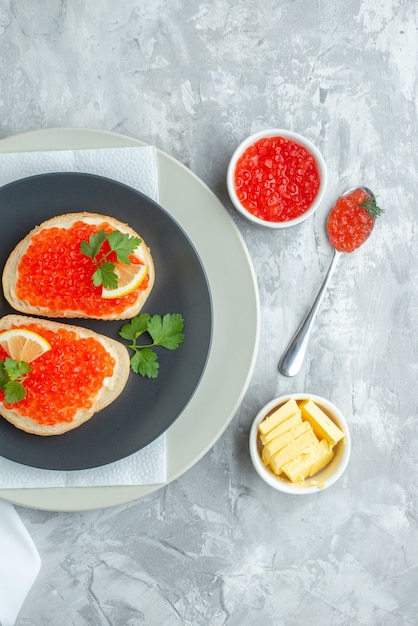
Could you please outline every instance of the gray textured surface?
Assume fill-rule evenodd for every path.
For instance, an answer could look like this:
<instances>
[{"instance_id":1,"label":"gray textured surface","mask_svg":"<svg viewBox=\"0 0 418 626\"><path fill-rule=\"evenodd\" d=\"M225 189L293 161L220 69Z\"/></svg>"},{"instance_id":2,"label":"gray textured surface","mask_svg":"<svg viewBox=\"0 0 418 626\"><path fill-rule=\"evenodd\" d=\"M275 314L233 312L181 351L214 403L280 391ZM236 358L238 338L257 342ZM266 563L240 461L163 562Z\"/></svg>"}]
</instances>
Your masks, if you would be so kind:
<instances>
[{"instance_id":1,"label":"gray textured surface","mask_svg":"<svg viewBox=\"0 0 418 626\"><path fill-rule=\"evenodd\" d=\"M418 554L417 279L416 206L418 193L417 122L418 6L414 0L328 0L210 2L78 0L2 1L0 5L0 137L38 128L73 126L117 131L153 143L189 167L217 193L241 230L250 251L259 280L262 310L262 335L256 369L242 406L224 436L196 466L168 487L139 501L110 509L77 514L56 514L18 508L42 556L42 570L18 618L18 626L47 625L229 625L398 625L418 624ZM258 479L250 465L246 444L251 420L260 407L276 395L296 390L326 395L339 406L350 422L353 440L352 460L343 480L316 497L294 498L273 492ZM326 200L315 217L297 228L275 233L249 225L235 214L227 198L224 180L229 155L245 135L266 127L283 127L303 133L321 148L330 171ZM332 255L323 227L328 207L341 190L360 181L370 185L387 211L369 242L355 254L341 261L320 313L303 370L296 378L286 379L277 374L277 360L316 293Z\"/></svg>"}]
</instances>

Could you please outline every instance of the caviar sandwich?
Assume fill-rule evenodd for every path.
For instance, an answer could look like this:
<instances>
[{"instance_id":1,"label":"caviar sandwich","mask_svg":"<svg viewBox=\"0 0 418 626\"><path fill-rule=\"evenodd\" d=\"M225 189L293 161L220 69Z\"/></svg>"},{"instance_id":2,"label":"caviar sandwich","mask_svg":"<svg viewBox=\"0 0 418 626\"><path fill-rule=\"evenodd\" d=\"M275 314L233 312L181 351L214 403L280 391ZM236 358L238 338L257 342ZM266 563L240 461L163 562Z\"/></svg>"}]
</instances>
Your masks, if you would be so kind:
<instances>
[{"instance_id":1,"label":"caviar sandwich","mask_svg":"<svg viewBox=\"0 0 418 626\"><path fill-rule=\"evenodd\" d=\"M91 318L107 320L128 319L138 314L151 292L154 282L154 265L150 251L143 239L129 226L113 218L99 214L83 212L57 216L37 226L14 248L5 265L2 282L5 298L14 309L25 314L57 318Z\"/></svg>"},{"instance_id":2,"label":"caviar sandwich","mask_svg":"<svg viewBox=\"0 0 418 626\"><path fill-rule=\"evenodd\" d=\"M119 342L81 327L40 319L16 315L7 315L0 320L0 415L20 429L32 434L44 436L62 434L79 426L116 399L123 390L127 381L130 367L128 350Z\"/></svg>"}]
</instances>

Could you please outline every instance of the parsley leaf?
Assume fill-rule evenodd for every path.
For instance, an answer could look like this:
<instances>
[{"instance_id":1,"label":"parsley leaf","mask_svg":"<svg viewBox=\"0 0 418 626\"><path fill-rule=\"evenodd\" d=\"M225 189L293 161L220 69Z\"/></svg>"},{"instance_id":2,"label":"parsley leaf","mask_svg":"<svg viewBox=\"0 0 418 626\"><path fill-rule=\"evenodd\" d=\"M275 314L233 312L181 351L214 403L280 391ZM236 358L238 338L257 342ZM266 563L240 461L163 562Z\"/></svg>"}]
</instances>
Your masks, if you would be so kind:
<instances>
[{"instance_id":1,"label":"parsley leaf","mask_svg":"<svg viewBox=\"0 0 418 626\"><path fill-rule=\"evenodd\" d=\"M131 236L128 234L123 234L116 230L108 234L106 238L109 243L111 250L116 253L118 261L129 265L131 262L128 256L133 253L136 248L140 245L141 241L138 237Z\"/></svg>"},{"instance_id":2,"label":"parsley leaf","mask_svg":"<svg viewBox=\"0 0 418 626\"><path fill-rule=\"evenodd\" d=\"M24 376L31 371L31 366L27 362L23 361L17 361L11 358L7 357L4 363L4 367L11 381L17 380Z\"/></svg>"},{"instance_id":3,"label":"parsley leaf","mask_svg":"<svg viewBox=\"0 0 418 626\"><path fill-rule=\"evenodd\" d=\"M4 391L5 395L5 401L8 405L19 401L26 397L26 391L24 385L24 381L32 368L26 361L17 361L14 359L8 357L4 360L0 361L0 390Z\"/></svg>"},{"instance_id":4,"label":"parsley leaf","mask_svg":"<svg viewBox=\"0 0 418 626\"><path fill-rule=\"evenodd\" d=\"M155 345L160 345L168 349L173 350L177 348L183 340L184 336L182 332L184 325L182 316L179 314L167 314L162 318L159 316L153 316L148 325L148 331L152 338Z\"/></svg>"},{"instance_id":5,"label":"parsley leaf","mask_svg":"<svg viewBox=\"0 0 418 626\"><path fill-rule=\"evenodd\" d=\"M144 377L153 378L157 378L159 370L159 365L157 359L157 354L151 349L145 347L135 353L131 359L131 367L134 372L138 373Z\"/></svg>"},{"instance_id":6,"label":"parsley leaf","mask_svg":"<svg viewBox=\"0 0 418 626\"><path fill-rule=\"evenodd\" d=\"M92 276L93 283L96 288L101 285L105 288L111 289L118 287L118 277L114 269L115 268L114 264L108 261L106 261L98 267L95 271Z\"/></svg>"},{"instance_id":7,"label":"parsley leaf","mask_svg":"<svg viewBox=\"0 0 418 626\"><path fill-rule=\"evenodd\" d=\"M0 361L0 390L4 390L5 386L10 379L5 368L5 361Z\"/></svg>"},{"instance_id":8,"label":"parsley leaf","mask_svg":"<svg viewBox=\"0 0 418 626\"><path fill-rule=\"evenodd\" d=\"M132 264L129 257L141 243L141 239L137 237L122 233L116 230L108 233L104 230L100 230L90 236L88 241L81 241L80 246L80 252L86 256L92 259L96 268L92 276L93 283L95 287L102 286L107 289L113 289L118 287L118 276L115 270L115 264L107 259L112 253L116 254L116 258L118 262L126 264ZM110 249L106 252L102 251L102 247L106 240Z\"/></svg>"},{"instance_id":9,"label":"parsley leaf","mask_svg":"<svg viewBox=\"0 0 418 626\"><path fill-rule=\"evenodd\" d=\"M162 317L158 315L151 315L144 313L136 316L128 323L123 324L119 332L121 337L131 342L127 347L135 352L130 361L131 368L134 372L149 378L157 378L159 371L159 365L156 352L152 348L159 346L172 350L177 349L184 339L183 329L184 327L184 321L181 314L167 314ZM146 332L151 339L151 342L146 344L138 344L137 340Z\"/></svg>"},{"instance_id":10,"label":"parsley leaf","mask_svg":"<svg viewBox=\"0 0 418 626\"><path fill-rule=\"evenodd\" d=\"M136 339L147 330L148 324L151 319L151 315L147 314L140 314L135 317L128 323L125 323L121 328L119 333L122 338L135 342Z\"/></svg>"},{"instance_id":11,"label":"parsley leaf","mask_svg":"<svg viewBox=\"0 0 418 626\"><path fill-rule=\"evenodd\" d=\"M104 242L106 238L106 234L105 230L100 230L89 237L89 241L82 241L80 247L81 253L93 259L97 256L100 251L101 247Z\"/></svg>"},{"instance_id":12,"label":"parsley leaf","mask_svg":"<svg viewBox=\"0 0 418 626\"><path fill-rule=\"evenodd\" d=\"M11 381L6 384L4 389L5 393L5 402L9 404L15 403L20 401L26 397L26 391L24 386L22 382L16 381Z\"/></svg>"}]
</instances>

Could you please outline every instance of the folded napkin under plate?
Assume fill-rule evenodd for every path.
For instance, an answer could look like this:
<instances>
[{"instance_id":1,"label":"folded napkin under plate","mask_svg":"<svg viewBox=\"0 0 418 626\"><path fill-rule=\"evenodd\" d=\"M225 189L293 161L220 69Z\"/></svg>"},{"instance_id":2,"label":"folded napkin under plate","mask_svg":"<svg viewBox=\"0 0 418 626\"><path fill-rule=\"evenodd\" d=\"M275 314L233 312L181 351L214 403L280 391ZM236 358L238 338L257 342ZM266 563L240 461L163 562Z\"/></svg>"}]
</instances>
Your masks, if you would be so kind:
<instances>
[{"instance_id":1,"label":"folded napkin under plate","mask_svg":"<svg viewBox=\"0 0 418 626\"><path fill-rule=\"evenodd\" d=\"M132 147L7 153L0 153L0 186L31 176L55 172L79 172L103 176L125 184L143 193L154 200L158 200L158 178L156 149L152 146ZM156 440L138 452L118 461L96 468L72 471L48 470L28 467L0 457L0 488L82 487L163 484L166 480L166 443L164 433Z\"/></svg>"}]
</instances>

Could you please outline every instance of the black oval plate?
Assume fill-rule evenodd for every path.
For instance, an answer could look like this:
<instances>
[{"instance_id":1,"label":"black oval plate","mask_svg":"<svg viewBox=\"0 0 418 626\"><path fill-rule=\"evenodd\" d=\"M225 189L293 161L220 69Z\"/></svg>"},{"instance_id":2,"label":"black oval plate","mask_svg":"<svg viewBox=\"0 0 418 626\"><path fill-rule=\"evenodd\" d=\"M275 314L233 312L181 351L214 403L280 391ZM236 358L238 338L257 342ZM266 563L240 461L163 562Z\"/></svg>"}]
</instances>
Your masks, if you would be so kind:
<instances>
[{"instance_id":1,"label":"black oval plate","mask_svg":"<svg viewBox=\"0 0 418 626\"><path fill-rule=\"evenodd\" d=\"M153 314L182 313L185 324L185 340L175 352L157 347L160 369L157 379L147 379L131 372L125 389L113 403L95 415L86 423L70 432L57 436L44 437L27 434L0 417L0 455L11 460L34 467L59 470L75 470L96 467L122 459L140 450L159 436L174 422L193 395L202 376L209 353L212 331L212 312L210 292L204 269L193 245L183 230L163 208L143 194L123 184L99 176L77 173L52 173L26 178L0 188L0 266L1 272L12 249L35 226L48 219L60 214L85 211L112 216L128 224L143 237L153 256L156 274L155 284L142 312ZM80 325L126 343L118 334L122 324L128 321L62 320L57 321ZM0 307L0 316L15 312L2 296Z\"/></svg>"}]
</instances>

